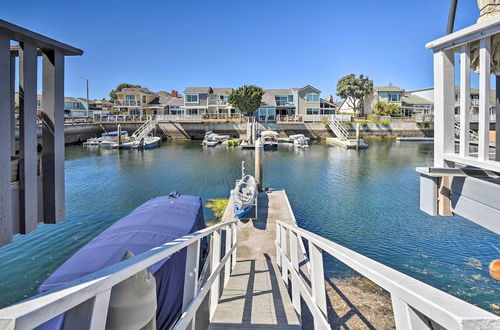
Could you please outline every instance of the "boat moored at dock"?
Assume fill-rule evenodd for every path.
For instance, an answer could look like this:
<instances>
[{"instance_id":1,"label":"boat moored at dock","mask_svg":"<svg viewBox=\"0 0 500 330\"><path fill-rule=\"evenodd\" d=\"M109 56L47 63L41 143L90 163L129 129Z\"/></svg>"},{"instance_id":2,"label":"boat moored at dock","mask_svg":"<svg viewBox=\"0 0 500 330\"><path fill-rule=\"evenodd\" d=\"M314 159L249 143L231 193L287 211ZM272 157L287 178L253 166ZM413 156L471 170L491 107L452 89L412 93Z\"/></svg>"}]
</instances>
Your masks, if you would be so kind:
<instances>
[{"instance_id":1,"label":"boat moored at dock","mask_svg":"<svg viewBox=\"0 0 500 330\"><path fill-rule=\"evenodd\" d=\"M256 202L257 194L257 185L256 181L254 177L250 175L244 175L237 183L233 191L234 207L234 215L238 218L242 218L246 215L253 209Z\"/></svg>"}]
</instances>

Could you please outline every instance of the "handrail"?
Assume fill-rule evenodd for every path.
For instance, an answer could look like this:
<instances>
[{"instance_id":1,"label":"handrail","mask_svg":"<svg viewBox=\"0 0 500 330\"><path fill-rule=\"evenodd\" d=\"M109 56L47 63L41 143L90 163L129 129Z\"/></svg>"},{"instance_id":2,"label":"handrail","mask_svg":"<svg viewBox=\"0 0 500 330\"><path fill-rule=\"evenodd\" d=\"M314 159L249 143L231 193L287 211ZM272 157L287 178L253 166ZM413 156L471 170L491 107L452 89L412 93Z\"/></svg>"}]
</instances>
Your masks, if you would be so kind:
<instances>
[{"instance_id":1,"label":"handrail","mask_svg":"<svg viewBox=\"0 0 500 330\"><path fill-rule=\"evenodd\" d=\"M109 294L113 286L144 270L154 264L187 247L188 251L186 260L190 260L190 252L199 252L192 248L205 237L216 232L219 236L222 229L231 230L233 234L225 236L232 237L231 254L235 259L234 248L237 242L235 231L236 219L209 227L169 242L126 260L120 262L46 292L37 295L27 300L0 310L0 329L26 329L38 326L86 302L90 299L95 298L96 303L102 295L107 296L107 301L99 306L101 315L91 315L89 322L94 325L92 318L103 318L102 313L107 313L107 307L109 303ZM212 254L216 251L220 251L220 245L210 250ZM216 273L217 278L221 269L212 269L212 274ZM197 281L197 276L189 276L190 280ZM95 328L103 329L106 324L101 324ZM188 262L186 262L186 272L188 269ZM194 299L194 292L190 292ZM184 312L188 309L183 307ZM104 315L104 322L107 316Z\"/></svg>"},{"instance_id":2,"label":"handrail","mask_svg":"<svg viewBox=\"0 0 500 330\"><path fill-rule=\"evenodd\" d=\"M375 283L390 293L393 304L397 329L405 329L420 326L428 329L430 323L434 322L448 329L500 329L500 317L497 316L439 290L431 286L380 263L347 248L301 228L278 221L278 226L276 243L282 262L283 278L288 277L288 270L292 276L292 299L295 290L299 290L300 294L305 301L313 300L311 311L315 317L315 323L322 324L326 318L326 308L323 307L326 302L322 301L325 288L322 255L322 250ZM312 297L307 289L302 289L303 283L294 283L294 281L302 281L299 276L295 253L293 243L302 239L306 239L309 244L310 257L312 266L311 274L312 290ZM292 242L289 249L287 249L287 242Z\"/></svg>"}]
</instances>

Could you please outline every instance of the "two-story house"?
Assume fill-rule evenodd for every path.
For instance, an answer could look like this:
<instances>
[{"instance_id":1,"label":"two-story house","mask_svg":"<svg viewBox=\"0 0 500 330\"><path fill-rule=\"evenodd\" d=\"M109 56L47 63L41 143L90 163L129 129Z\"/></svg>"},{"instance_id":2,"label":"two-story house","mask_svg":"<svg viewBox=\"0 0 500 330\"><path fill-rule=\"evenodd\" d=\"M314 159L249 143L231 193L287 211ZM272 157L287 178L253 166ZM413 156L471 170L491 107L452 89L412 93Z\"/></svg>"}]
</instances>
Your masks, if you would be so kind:
<instances>
[{"instance_id":1,"label":"two-story house","mask_svg":"<svg viewBox=\"0 0 500 330\"><path fill-rule=\"evenodd\" d=\"M132 115L150 115L163 114L165 106L161 104L159 95L151 91L147 88L123 88L121 91L116 93L117 98L113 108L121 114Z\"/></svg>"},{"instance_id":2,"label":"two-story house","mask_svg":"<svg viewBox=\"0 0 500 330\"><path fill-rule=\"evenodd\" d=\"M239 111L227 101L233 89L231 88L201 87L187 87L184 91L184 103L181 109L185 115L213 114L217 114L221 113L226 114L235 113Z\"/></svg>"},{"instance_id":3,"label":"two-story house","mask_svg":"<svg viewBox=\"0 0 500 330\"><path fill-rule=\"evenodd\" d=\"M311 85L307 85L301 88L281 89L264 89L265 92L262 98L262 103L260 108L256 110L255 115L258 120L262 122L275 122L279 117L277 116L307 115L321 114L322 109L320 95L321 91Z\"/></svg>"}]
</instances>

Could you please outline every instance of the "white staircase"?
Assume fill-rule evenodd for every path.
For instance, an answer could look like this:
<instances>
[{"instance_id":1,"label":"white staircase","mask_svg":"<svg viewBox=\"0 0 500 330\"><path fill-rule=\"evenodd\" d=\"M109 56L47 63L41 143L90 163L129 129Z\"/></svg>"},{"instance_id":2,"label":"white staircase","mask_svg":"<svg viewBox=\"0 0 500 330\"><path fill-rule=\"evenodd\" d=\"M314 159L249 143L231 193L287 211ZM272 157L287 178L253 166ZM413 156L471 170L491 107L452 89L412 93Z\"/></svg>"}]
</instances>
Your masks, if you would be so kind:
<instances>
[{"instance_id":1,"label":"white staircase","mask_svg":"<svg viewBox=\"0 0 500 330\"><path fill-rule=\"evenodd\" d=\"M155 129L157 123L157 119L151 119L149 120L148 120L142 125L132 134L132 138L135 140L140 140L145 137L148 136L151 131Z\"/></svg>"},{"instance_id":2,"label":"white staircase","mask_svg":"<svg viewBox=\"0 0 500 330\"><path fill-rule=\"evenodd\" d=\"M336 119L332 116L329 119L328 124L330 128L339 140L346 141L347 141L349 137L349 133L348 132L341 123L341 122Z\"/></svg>"},{"instance_id":3,"label":"white staircase","mask_svg":"<svg viewBox=\"0 0 500 330\"><path fill-rule=\"evenodd\" d=\"M477 141L478 139L478 133L475 131L469 128L469 139L472 141ZM460 138L460 122L456 121L455 122L454 128L455 136L457 139Z\"/></svg>"}]
</instances>

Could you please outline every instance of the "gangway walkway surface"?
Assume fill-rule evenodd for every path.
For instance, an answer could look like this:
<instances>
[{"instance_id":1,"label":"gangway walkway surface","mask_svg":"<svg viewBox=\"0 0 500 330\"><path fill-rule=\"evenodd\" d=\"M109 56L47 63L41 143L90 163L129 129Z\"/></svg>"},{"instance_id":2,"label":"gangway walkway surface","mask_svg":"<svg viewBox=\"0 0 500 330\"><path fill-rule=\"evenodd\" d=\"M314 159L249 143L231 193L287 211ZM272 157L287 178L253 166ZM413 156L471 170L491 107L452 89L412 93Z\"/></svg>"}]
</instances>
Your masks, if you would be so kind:
<instances>
[{"instance_id":1,"label":"gangway walkway surface","mask_svg":"<svg viewBox=\"0 0 500 330\"><path fill-rule=\"evenodd\" d=\"M223 290L221 298L210 323L209 329L227 329L231 328L242 329L302 329L284 283L280 277L280 272L276 264L276 250L275 241L277 220L293 225L297 225L284 190L275 190L273 191L259 193L257 219L238 221L238 237L237 262L227 284ZM229 221L234 220L233 209L233 201L231 197L222 221Z\"/></svg>"}]
</instances>

